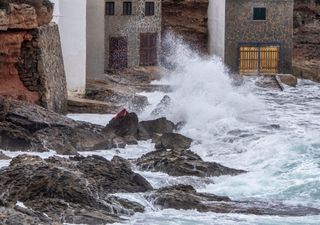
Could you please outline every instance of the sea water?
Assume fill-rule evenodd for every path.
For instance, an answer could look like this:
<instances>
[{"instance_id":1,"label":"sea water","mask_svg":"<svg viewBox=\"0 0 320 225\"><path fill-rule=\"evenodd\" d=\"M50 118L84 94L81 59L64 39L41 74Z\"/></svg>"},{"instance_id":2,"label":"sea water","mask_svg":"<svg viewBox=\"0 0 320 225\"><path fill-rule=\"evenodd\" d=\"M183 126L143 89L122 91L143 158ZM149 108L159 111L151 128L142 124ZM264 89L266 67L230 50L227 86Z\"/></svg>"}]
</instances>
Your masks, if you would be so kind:
<instances>
[{"instance_id":1,"label":"sea water","mask_svg":"<svg viewBox=\"0 0 320 225\"><path fill-rule=\"evenodd\" d=\"M138 117L143 120L164 116L175 122L185 121L186 125L182 128L181 133L194 139L191 149L207 161L214 161L233 168L248 170L248 173L236 176L225 176L213 178L181 177L172 177L166 174L141 171L135 170L143 176L156 188L177 184L192 184L198 191L221 195L225 195L235 200L257 200L269 202L282 202L287 204L308 206L320 208L320 94L320 85L309 81L300 80L296 88L286 86L283 92L277 89L258 87L255 83L257 78L245 78L240 85L235 85L233 79L228 70L218 58L202 58L191 52L185 45L174 39L174 54L170 60L174 63L176 69L154 84L167 84L173 86L173 92L169 93L156 92L143 94L148 97L150 104ZM118 195L143 204L146 208L146 213L138 213L128 219L124 224L185 225L204 224L320 224L320 216L289 217L207 213L200 213L196 211L175 210L171 209L161 210L144 199L142 194L119 194ZM138 146L129 146L124 149L116 149L109 151L102 150L95 153L110 159L114 155L119 155L125 158L136 158L154 149L153 143L140 141ZM165 94L171 98L171 103L161 115L155 115L151 114ZM83 120L96 120L95 116L91 115ZM108 122L101 120L102 124Z\"/></svg>"},{"instance_id":2,"label":"sea water","mask_svg":"<svg viewBox=\"0 0 320 225\"><path fill-rule=\"evenodd\" d=\"M135 170L147 179L154 188L177 184L192 184L198 191L221 195L225 195L235 200L256 200L270 202L282 202L287 204L308 206L320 208L320 92L320 85L309 81L300 80L296 88L286 87L283 92L276 89L257 87L255 78L245 78L240 85L234 81L228 70L218 58L202 58L190 51L180 42L172 39L174 45L171 61L176 69L155 84L170 84L174 90L170 93L155 92L142 94L148 97L150 104L139 116L140 120L153 119L163 115L175 122L185 121L186 125L182 128L181 133L194 139L191 149L207 161L217 162L233 168L247 170L248 173L235 176L226 176L211 178L183 177L172 177L163 173L157 173ZM320 216L289 217L207 213L202 213L192 210L176 210L170 209L162 210L145 199L142 193L128 194L120 194L116 195L138 202L146 207L146 213L138 213L128 219L122 224L148 225L239 224L243 225L252 224L276 225L281 224L320 224ZM99 154L110 160L115 154L128 159L137 158L154 149L154 145L149 141L144 141L135 146L128 146L123 149L102 150L93 152L82 152L83 155ZM68 116L75 119L106 125L113 115L76 114ZM151 113L166 93L170 98L172 103L161 113L155 116ZM45 158L56 153L53 151L48 153L41 153L40 156ZM0 161L0 166L6 166L10 161ZM4 152L10 156L14 156L19 153Z\"/></svg>"}]
</instances>

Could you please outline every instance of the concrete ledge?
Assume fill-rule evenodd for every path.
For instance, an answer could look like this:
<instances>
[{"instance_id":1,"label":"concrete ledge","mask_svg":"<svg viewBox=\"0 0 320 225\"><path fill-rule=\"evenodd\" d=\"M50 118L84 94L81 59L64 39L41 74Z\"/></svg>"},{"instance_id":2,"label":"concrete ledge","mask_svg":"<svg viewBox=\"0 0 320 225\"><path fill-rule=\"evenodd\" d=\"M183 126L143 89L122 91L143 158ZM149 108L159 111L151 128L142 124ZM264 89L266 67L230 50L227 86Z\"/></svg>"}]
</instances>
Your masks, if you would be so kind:
<instances>
[{"instance_id":1,"label":"concrete ledge","mask_svg":"<svg viewBox=\"0 0 320 225\"><path fill-rule=\"evenodd\" d=\"M87 99L83 98L75 97L69 97L68 100L68 112L71 113L88 113L107 114L114 114L121 110L123 108L120 106L111 104L101 101Z\"/></svg>"}]
</instances>

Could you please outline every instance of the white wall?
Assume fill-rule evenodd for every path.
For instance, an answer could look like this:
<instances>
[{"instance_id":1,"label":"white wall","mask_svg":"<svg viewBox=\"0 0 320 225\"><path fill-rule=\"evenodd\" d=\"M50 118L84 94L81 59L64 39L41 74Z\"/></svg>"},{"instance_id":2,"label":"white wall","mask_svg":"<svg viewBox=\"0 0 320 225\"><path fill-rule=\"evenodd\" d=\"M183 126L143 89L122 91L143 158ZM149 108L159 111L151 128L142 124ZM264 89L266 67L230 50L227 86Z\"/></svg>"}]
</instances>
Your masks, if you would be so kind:
<instances>
[{"instance_id":1,"label":"white wall","mask_svg":"<svg viewBox=\"0 0 320 225\"><path fill-rule=\"evenodd\" d=\"M209 50L210 54L218 56L224 60L225 52L225 19L226 15L225 14L226 0L209 0L208 17L209 40Z\"/></svg>"},{"instance_id":2,"label":"white wall","mask_svg":"<svg viewBox=\"0 0 320 225\"><path fill-rule=\"evenodd\" d=\"M86 6L87 0L52 0L52 2L56 4L55 7L55 14L57 14L54 20L58 22L60 33L62 46L62 50L64 59L64 64L66 73L67 85L69 91L77 91L82 92L85 90L86 80Z\"/></svg>"},{"instance_id":3,"label":"white wall","mask_svg":"<svg viewBox=\"0 0 320 225\"><path fill-rule=\"evenodd\" d=\"M104 37L105 39L105 27L104 23L105 19L105 12L104 10L105 0L88 0L87 5L87 71L87 78L99 78L104 74L105 50Z\"/></svg>"}]
</instances>

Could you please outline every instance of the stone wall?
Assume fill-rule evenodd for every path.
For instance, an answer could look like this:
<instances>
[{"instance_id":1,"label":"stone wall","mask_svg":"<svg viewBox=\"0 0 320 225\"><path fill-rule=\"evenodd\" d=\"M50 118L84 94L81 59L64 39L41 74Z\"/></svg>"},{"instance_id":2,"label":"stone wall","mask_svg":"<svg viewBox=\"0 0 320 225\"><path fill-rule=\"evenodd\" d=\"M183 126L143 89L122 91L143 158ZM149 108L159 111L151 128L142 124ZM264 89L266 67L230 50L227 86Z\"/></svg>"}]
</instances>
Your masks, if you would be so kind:
<instances>
[{"instance_id":1,"label":"stone wall","mask_svg":"<svg viewBox=\"0 0 320 225\"><path fill-rule=\"evenodd\" d=\"M29 5L24 4L20 5L15 5L9 4L10 10L0 10L0 14L7 20L0 20L0 50L0 95L10 98L22 100L38 104L52 111L63 113L67 111L67 97L65 76L61 50L59 33L57 25L53 24L47 24L50 20L47 18L52 18L52 10L46 12L50 15L43 15L40 9L41 20L39 17L39 9L36 9ZM43 23L45 24L38 26Z\"/></svg>"},{"instance_id":2,"label":"stone wall","mask_svg":"<svg viewBox=\"0 0 320 225\"><path fill-rule=\"evenodd\" d=\"M280 66L280 73L292 73L292 53L293 43L292 39L293 31L293 0L257 0L253 1L243 0L226 0L226 37L225 60L226 64L234 71L238 71L238 45L242 42L267 42L278 43L281 45ZM267 21L253 21L252 17L253 7L262 7L267 7Z\"/></svg>"},{"instance_id":3,"label":"stone wall","mask_svg":"<svg viewBox=\"0 0 320 225\"><path fill-rule=\"evenodd\" d=\"M168 32L172 32L178 36L195 51L203 55L208 54L208 29L207 25L208 19L207 11L208 11L209 0L196 0L198 1L190 0L179 1L173 0L162 0L162 38L165 38Z\"/></svg>"},{"instance_id":4,"label":"stone wall","mask_svg":"<svg viewBox=\"0 0 320 225\"><path fill-rule=\"evenodd\" d=\"M37 33L36 38L40 52L38 60L38 71L41 82L41 101L43 106L48 109L57 112L67 113L67 95L66 80L64 68L63 59L60 40L59 30L57 25L53 23L39 27L36 31Z\"/></svg>"},{"instance_id":5,"label":"stone wall","mask_svg":"<svg viewBox=\"0 0 320 225\"><path fill-rule=\"evenodd\" d=\"M145 0L132 0L132 15L128 16L121 15L123 11L122 9L124 0L120 0L115 2L115 16L105 16L105 70L109 69L109 43L110 37L117 37L126 36L128 40L128 67L132 67L139 66L140 62L140 33L158 33L157 44L157 51L160 52L161 34L161 0L154 0L155 4L155 16L144 16ZM159 55L158 57L158 63L159 61Z\"/></svg>"}]
</instances>

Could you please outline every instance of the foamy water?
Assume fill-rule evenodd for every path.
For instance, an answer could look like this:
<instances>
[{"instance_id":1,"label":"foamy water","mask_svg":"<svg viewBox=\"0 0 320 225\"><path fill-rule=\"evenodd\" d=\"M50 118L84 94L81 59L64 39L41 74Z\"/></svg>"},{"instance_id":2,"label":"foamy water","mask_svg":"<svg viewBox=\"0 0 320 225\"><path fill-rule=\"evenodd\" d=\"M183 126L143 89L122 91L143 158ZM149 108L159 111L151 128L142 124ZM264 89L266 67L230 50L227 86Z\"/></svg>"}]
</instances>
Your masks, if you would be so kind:
<instances>
[{"instance_id":1,"label":"foamy water","mask_svg":"<svg viewBox=\"0 0 320 225\"><path fill-rule=\"evenodd\" d=\"M241 86L233 86L227 70L217 57L202 59L191 52L179 42L175 41L175 53L170 60L176 65L176 70L157 83L173 85L174 91L168 94L171 99L172 103L162 114L175 122L183 121L187 122L181 133L195 139L191 149L207 161L219 162L224 165L239 169L246 169L248 173L232 177L228 176L213 178L179 177L172 177L163 173L156 173L134 170L143 176L156 188L176 184L191 184L199 191L228 196L235 200L248 200L276 201L320 208L320 95L320 85L309 81L300 81L296 89L287 87L283 93L278 90L257 87L252 78L247 78ZM267 225L286 224L319 224L320 216L290 217L264 216L229 214L201 213L194 211L172 210L161 210L145 199L141 193L133 194L122 194L117 195L139 202L146 207L146 213L137 213L122 224L151 225L236 224L263 224ZM128 146L124 149L115 149L80 153L84 155L98 154L110 160L115 154L128 159L137 158L154 149L154 145L149 141L144 141L135 146ZM151 113L166 93L155 92L153 93L141 93L147 96L151 105L138 117L142 120L156 118ZM73 114L68 116L74 119L105 125L114 115ZM39 155L44 158L56 153L51 152ZM10 160L0 162L0 166L7 166ZM19 153L4 152L13 157Z\"/></svg>"}]
</instances>

